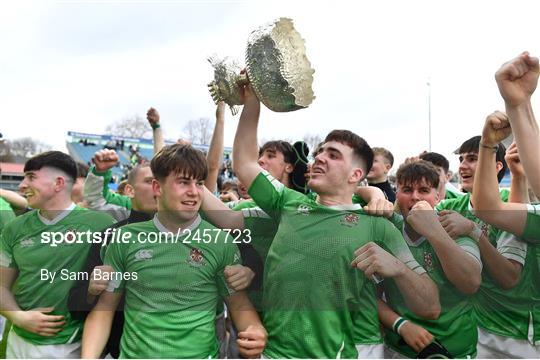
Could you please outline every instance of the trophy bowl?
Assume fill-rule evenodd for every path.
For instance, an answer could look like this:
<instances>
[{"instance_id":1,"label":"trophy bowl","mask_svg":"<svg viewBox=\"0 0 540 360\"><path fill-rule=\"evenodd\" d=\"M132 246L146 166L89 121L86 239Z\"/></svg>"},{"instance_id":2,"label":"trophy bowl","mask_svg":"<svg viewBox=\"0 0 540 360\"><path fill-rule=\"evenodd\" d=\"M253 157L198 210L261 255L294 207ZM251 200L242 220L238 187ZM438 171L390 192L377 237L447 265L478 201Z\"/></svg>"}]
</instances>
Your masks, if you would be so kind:
<instances>
[{"instance_id":1,"label":"trophy bowl","mask_svg":"<svg viewBox=\"0 0 540 360\"><path fill-rule=\"evenodd\" d=\"M216 104L220 101L225 101L231 108L232 113L236 114L238 110L236 106L242 104L241 93L241 86L247 83L248 78L258 99L271 110L277 112L287 112L305 108L309 106L315 97L312 90L313 76L314 71L307 57L304 42L299 33L295 30L291 19L281 18L273 22L265 25L250 33L246 50L246 74L240 74L240 66L235 62L226 58L222 59L214 57L208 59L214 68L214 80L208 85L211 94Z\"/></svg>"}]
</instances>

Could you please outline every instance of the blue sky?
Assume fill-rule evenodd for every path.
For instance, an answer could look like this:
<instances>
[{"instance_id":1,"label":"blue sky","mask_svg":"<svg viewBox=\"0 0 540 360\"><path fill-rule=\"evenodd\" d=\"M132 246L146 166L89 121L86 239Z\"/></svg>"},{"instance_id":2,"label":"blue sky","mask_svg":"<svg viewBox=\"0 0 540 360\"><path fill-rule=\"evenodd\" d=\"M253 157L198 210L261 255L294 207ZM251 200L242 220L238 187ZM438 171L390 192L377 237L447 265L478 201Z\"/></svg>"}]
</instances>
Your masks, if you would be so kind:
<instances>
[{"instance_id":1,"label":"blue sky","mask_svg":"<svg viewBox=\"0 0 540 360\"><path fill-rule=\"evenodd\" d=\"M306 42L308 56L315 70L314 91L317 98L309 109L286 114L262 110L259 138L301 138L306 133L325 135L332 128L348 128L365 137L372 146L385 146L393 152L399 161L428 147L427 80L432 79L432 149L450 157L455 171L457 163L451 153L463 140L480 133L485 116L503 106L493 76L500 65L525 50L540 56L538 12L540 8L538 1L354 1L46 1L9 0L0 2L0 94L3 115L0 130L7 139L30 135L63 150L67 130L102 133L110 122L136 114L143 115L151 105L160 111L166 136L176 139L187 121L200 117L214 117L215 108L205 86L213 77L206 59L209 55L231 56L242 62L247 36L258 26L281 16L291 17ZM231 145L238 119L226 114L226 145ZM538 94L532 104L539 110Z\"/></svg>"}]
</instances>

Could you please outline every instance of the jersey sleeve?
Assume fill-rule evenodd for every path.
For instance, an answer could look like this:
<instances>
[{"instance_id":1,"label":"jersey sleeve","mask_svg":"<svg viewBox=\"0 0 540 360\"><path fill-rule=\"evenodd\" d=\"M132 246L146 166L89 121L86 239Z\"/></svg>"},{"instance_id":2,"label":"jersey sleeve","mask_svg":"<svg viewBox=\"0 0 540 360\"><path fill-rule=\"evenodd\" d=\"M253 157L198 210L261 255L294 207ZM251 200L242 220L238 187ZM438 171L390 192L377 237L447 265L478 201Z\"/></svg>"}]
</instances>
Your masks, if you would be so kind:
<instances>
[{"instance_id":1,"label":"jersey sleeve","mask_svg":"<svg viewBox=\"0 0 540 360\"><path fill-rule=\"evenodd\" d=\"M525 228L523 233L522 238L532 243L539 244L540 242L540 204L532 205L527 203L527 218Z\"/></svg>"},{"instance_id":2,"label":"jersey sleeve","mask_svg":"<svg viewBox=\"0 0 540 360\"><path fill-rule=\"evenodd\" d=\"M97 172L93 166L85 181L83 193L90 209L95 210L101 210L108 211L117 221L121 221L129 217L129 215L131 208L131 200L129 197L112 192L108 187L112 174L110 169L103 173Z\"/></svg>"},{"instance_id":3,"label":"jersey sleeve","mask_svg":"<svg viewBox=\"0 0 540 360\"><path fill-rule=\"evenodd\" d=\"M216 281L218 292L221 297L225 298L233 294L236 291L228 287L224 274L224 270L226 266L237 265L241 265L241 257L240 252L237 246L232 243L232 238L228 235L223 234L229 238L227 240L223 239L224 245L224 249L222 258L220 263L218 269L216 276Z\"/></svg>"},{"instance_id":4,"label":"jersey sleeve","mask_svg":"<svg viewBox=\"0 0 540 360\"><path fill-rule=\"evenodd\" d=\"M379 244L402 262L409 268L416 273L420 275L426 273L426 270L416 261L411 252L400 231L388 221L384 219L379 219L381 220L377 225L379 229L376 238L381 240L382 244Z\"/></svg>"},{"instance_id":5,"label":"jersey sleeve","mask_svg":"<svg viewBox=\"0 0 540 360\"><path fill-rule=\"evenodd\" d=\"M112 267L116 273L125 273L125 263L126 257L125 250L130 247L122 243L117 242L113 242L108 244L106 248L103 264L108 265ZM113 277L110 281L106 291L118 293L119 292L123 292L125 288L125 280L115 280L118 279L123 279L123 276L119 276L117 277Z\"/></svg>"},{"instance_id":6,"label":"jersey sleeve","mask_svg":"<svg viewBox=\"0 0 540 360\"><path fill-rule=\"evenodd\" d=\"M283 206L284 195L286 190L285 186L266 171L261 171L254 180L251 185L248 192L258 206L267 214L274 218L278 217L279 213Z\"/></svg>"},{"instance_id":7,"label":"jersey sleeve","mask_svg":"<svg viewBox=\"0 0 540 360\"><path fill-rule=\"evenodd\" d=\"M18 269L13 257L13 234L11 230L11 226L9 224L2 232L0 235L0 265L1 267Z\"/></svg>"},{"instance_id":8,"label":"jersey sleeve","mask_svg":"<svg viewBox=\"0 0 540 360\"><path fill-rule=\"evenodd\" d=\"M518 240L516 236L507 232L501 232L497 239L497 249L501 255L508 259L513 260L523 265L525 264L525 260L527 251L527 243Z\"/></svg>"},{"instance_id":9,"label":"jersey sleeve","mask_svg":"<svg viewBox=\"0 0 540 360\"><path fill-rule=\"evenodd\" d=\"M458 246L477 261L481 268L482 268L482 263L480 253L478 246L478 244L472 239L468 237L461 237L455 240Z\"/></svg>"}]
</instances>

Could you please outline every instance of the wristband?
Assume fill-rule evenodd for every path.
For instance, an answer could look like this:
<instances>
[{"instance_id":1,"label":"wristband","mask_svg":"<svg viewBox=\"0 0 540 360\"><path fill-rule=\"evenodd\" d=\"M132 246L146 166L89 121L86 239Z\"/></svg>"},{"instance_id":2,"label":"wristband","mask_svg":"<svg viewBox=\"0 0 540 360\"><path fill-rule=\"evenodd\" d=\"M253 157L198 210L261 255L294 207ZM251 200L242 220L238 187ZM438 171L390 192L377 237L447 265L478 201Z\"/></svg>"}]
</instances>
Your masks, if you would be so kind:
<instances>
[{"instance_id":1,"label":"wristband","mask_svg":"<svg viewBox=\"0 0 540 360\"><path fill-rule=\"evenodd\" d=\"M499 145L498 144L494 146L490 146L486 145L481 142L480 141L480 146L487 149L490 149L494 152L492 153L496 153L498 151L499 147Z\"/></svg>"},{"instance_id":2,"label":"wristband","mask_svg":"<svg viewBox=\"0 0 540 360\"><path fill-rule=\"evenodd\" d=\"M477 243L479 243L481 237L483 232L481 228L477 225L475 223L473 230L467 235L471 238Z\"/></svg>"},{"instance_id":3,"label":"wristband","mask_svg":"<svg viewBox=\"0 0 540 360\"><path fill-rule=\"evenodd\" d=\"M153 123L155 124L151 124L152 129L154 129L154 130L158 128L160 128L160 124L158 123Z\"/></svg>"},{"instance_id":4,"label":"wristband","mask_svg":"<svg viewBox=\"0 0 540 360\"><path fill-rule=\"evenodd\" d=\"M402 317L399 317L394 323L392 326L392 327L394 331L395 332L399 334L399 329L407 322L409 321Z\"/></svg>"}]
</instances>

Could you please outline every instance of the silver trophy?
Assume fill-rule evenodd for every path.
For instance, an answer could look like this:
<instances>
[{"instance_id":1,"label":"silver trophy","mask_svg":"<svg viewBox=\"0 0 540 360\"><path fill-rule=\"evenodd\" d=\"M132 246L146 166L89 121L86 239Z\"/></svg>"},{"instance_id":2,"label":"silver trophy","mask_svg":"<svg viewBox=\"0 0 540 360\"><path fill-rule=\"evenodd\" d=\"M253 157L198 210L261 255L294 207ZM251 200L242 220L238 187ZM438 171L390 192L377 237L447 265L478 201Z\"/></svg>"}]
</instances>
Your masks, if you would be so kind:
<instances>
[{"instance_id":1,"label":"silver trophy","mask_svg":"<svg viewBox=\"0 0 540 360\"><path fill-rule=\"evenodd\" d=\"M249 37L246 52L246 74L240 74L241 66L236 62L227 58L212 57L208 59L214 68L214 80L207 86L215 103L223 101L229 105L234 116L238 111L238 105L242 104L240 87L250 82L258 99L271 110L277 112L287 112L305 108L309 106L315 97L312 88L314 70L306 56L304 41L294 27L291 19L281 18L252 32Z\"/></svg>"}]
</instances>

